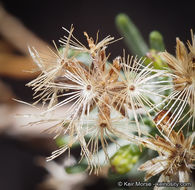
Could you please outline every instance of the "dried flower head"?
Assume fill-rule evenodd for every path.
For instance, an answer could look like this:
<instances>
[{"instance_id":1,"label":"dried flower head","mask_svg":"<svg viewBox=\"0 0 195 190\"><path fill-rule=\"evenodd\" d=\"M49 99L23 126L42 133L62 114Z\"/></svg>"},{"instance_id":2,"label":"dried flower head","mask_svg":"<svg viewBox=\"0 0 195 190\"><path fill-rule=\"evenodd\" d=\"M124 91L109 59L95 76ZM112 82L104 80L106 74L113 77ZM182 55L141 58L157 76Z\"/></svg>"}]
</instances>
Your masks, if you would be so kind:
<instances>
[{"instance_id":1,"label":"dried flower head","mask_svg":"<svg viewBox=\"0 0 195 190\"><path fill-rule=\"evenodd\" d=\"M171 129L167 126L167 122L171 117L167 115L162 121L161 119L166 113L166 111L162 111L155 119L155 122L159 122L161 120L161 123L156 127L162 132L163 137L158 136L157 134L155 138L148 138L143 141L144 146L149 148L158 152L159 156L148 161L143 164L139 167L139 170L146 171L146 175L145 180L148 180L149 178L158 174L162 174L159 179L158 182L176 182L174 181L183 182L189 182L189 174L191 169L194 169L195 165L193 163L195 160L195 145L193 145L193 141L195 136L195 132L185 139L182 130L178 133ZM155 190L163 188L155 186Z\"/></svg>"},{"instance_id":2,"label":"dried flower head","mask_svg":"<svg viewBox=\"0 0 195 190\"><path fill-rule=\"evenodd\" d=\"M47 160L51 160L72 147L75 142L79 142L81 146L81 158L85 157L91 168L98 172L97 160L93 156L98 153L100 146L103 150L107 161L109 158L107 151L108 140L117 144L115 138L123 138L135 143L139 144L137 138L131 131L138 132L139 136L142 134L147 134L147 132L141 128L139 123L143 120L142 116L145 115L151 117L149 110L155 107L150 99L150 96L160 96L157 91L155 85L162 83L157 79L165 72L161 71L157 72L151 68L151 63L147 66L143 65L144 59L139 59L131 57L118 57L113 60L112 64L108 63L108 56L106 54L107 45L114 42L114 38L109 36L98 42L98 36L96 42L85 33L89 47L88 48L81 44L72 34L73 28L69 31L65 29L70 35L67 37L63 37L60 41L64 47L64 51L55 53L53 51L54 59L46 59L34 49L29 49L33 58L42 71L42 74L28 84L37 92L41 91L37 96L44 102L48 100L50 104L43 113L43 117L48 114L51 119L42 119L43 122L47 121L50 126L47 131L56 133L56 137L60 135L67 135L70 139L68 144L53 153ZM84 62L79 61L76 56L69 57L68 52L70 48L75 51L88 53L93 61L88 67ZM54 111L64 107L63 115L59 117L54 118ZM92 116L95 112L95 118Z\"/></svg>"},{"instance_id":3,"label":"dried flower head","mask_svg":"<svg viewBox=\"0 0 195 190\"><path fill-rule=\"evenodd\" d=\"M27 84L27 86L31 87L35 91L34 95L34 99L38 98L38 100L33 104L36 104L41 101L42 101L44 105L46 101L49 101L49 105L48 108L52 107L57 101L57 95L59 91L59 89L50 87L49 85L50 83L56 81L63 73L65 69L70 70L71 68L75 63L75 62L74 58L68 58L68 56L69 44L67 44L64 51L62 52L58 52L60 51L54 52L53 50L49 49L48 49L47 53L45 53L45 49L41 54L41 50L39 53L34 47L29 47L29 51L31 55L31 56L38 67L40 69L41 73L38 77ZM71 28L68 38L68 42L70 40L73 30L73 28Z\"/></svg>"},{"instance_id":4,"label":"dried flower head","mask_svg":"<svg viewBox=\"0 0 195 190\"><path fill-rule=\"evenodd\" d=\"M183 126L194 117L195 117L195 38L191 29L192 41L192 45L188 40L188 44L189 53L188 51L183 43L177 37L176 40L177 44L176 45L176 58L167 52L160 53L160 55L167 63L171 70L171 73L168 75L172 78L173 82L173 89L172 93L168 96L169 101L166 107L170 107L169 111L167 113L171 112L172 110L172 118L171 116L172 121L169 127L173 128L178 122L182 115L184 111L188 104L190 106L190 110L182 117L184 117L188 116L186 123ZM172 103L172 100L174 100L174 103ZM194 126L194 122L193 125L191 126Z\"/></svg>"},{"instance_id":5,"label":"dried flower head","mask_svg":"<svg viewBox=\"0 0 195 190\"><path fill-rule=\"evenodd\" d=\"M153 101L157 97L161 97L160 93L161 89L158 87L161 86L161 81L158 81L158 77L162 76L165 73L162 71L157 71L151 68L151 63L146 66L144 64L145 59L141 58L139 59L128 56L126 60L125 54L121 61L121 67L123 72L121 73L117 72L119 76L119 81L112 84L112 89L117 89L117 91L112 91L113 97L113 101L114 105L120 113L126 117L131 118L134 120L138 128L138 133L140 137L141 133L140 124L143 120L142 116L147 114L147 117L151 118L149 110L158 110L149 97L154 97Z\"/></svg>"}]
</instances>

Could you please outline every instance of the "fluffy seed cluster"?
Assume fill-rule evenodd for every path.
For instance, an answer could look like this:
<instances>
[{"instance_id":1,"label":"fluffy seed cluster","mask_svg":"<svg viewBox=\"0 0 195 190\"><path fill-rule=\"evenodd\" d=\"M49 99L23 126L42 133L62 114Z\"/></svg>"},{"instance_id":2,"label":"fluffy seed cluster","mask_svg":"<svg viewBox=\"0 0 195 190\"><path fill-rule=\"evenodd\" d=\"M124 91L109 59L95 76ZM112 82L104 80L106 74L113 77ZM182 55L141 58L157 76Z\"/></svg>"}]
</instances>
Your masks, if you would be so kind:
<instances>
[{"instance_id":1,"label":"fluffy seed cluster","mask_svg":"<svg viewBox=\"0 0 195 190\"><path fill-rule=\"evenodd\" d=\"M55 137L62 135L68 137L68 143L52 153L48 160L53 159L72 147L74 143L79 143L81 148L81 159L85 158L89 165L90 171L98 172L100 168L98 153L101 148L105 155L106 161L110 160L107 150L109 142L117 144L117 138L121 138L133 143L147 147L158 152L159 156L141 165L139 169L146 172L146 180L153 176L162 173L158 182L167 182L176 180L180 182L185 182L189 181L189 171L194 168L195 152L195 147L193 144L195 133L185 138L182 129L195 115L195 40L192 33L192 44L188 43L189 53L184 45L177 37L176 58L167 52L161 52L160 55L168 65L169 70L156 70L152 68L152 63L144 66L145 59L141 58L126 56L115 58L112 63L108 62L109 55L106 54L106 47L117 40L109 36L98 42L98 34L95 41L85 32L84 34L88 43L88 47L84 46L81 42L76 39L73 34L73 26L70 30L64 29L69 34L59 40L63 48L59 51L56 46L56 51L50 50L46 53L37 50L33 47L29 47L29 51L34 61L41 71L40 75L28 84L34 91L34 98L38 100L34 104L41 102L44 106L44 110L41 115L44 119L31 123L35 124L46 122L48 126L47 132L55 133ZM145 117L151 119L162 136L152 137L143 126ZM82 53L86 54L90 60L88 65L77 57ZM174 128L180 121L184 121L178 133ZM172 89L170 95L166 96L161 92ZM166 76L172 79L172 84L167 85ZM166 106L162 110L158 108L165 102L167 102ZM154 120L151 118L155 111L157 115ZM58 109L61 113L61 116L55 114ZM184 109L190 108L184 115ZM142 136L147 134L147 139ZM155 189L163 189L161 188L155 187Z\"/></svg>"},{"instance_id":2,"label":"fluffy seed cluster","mask_svg":"<svg viewBox=\"0 0 195 190\"><path fill-rule=\"evenodd\" d=\"M181 129L192 120L192 126L194 126L195 108L195 38L191 29L192 44L188 41L187 46L188 44L189 53L183 42L178 39L180 38L176 38L176 57L173 56L167 52L164 52L160 53L160 55L164 61L168 64L170 71L171 72L167 75L171 78L172 78L173 84L173 88L172 93L166 98L169 100L166 106L166 109L168 106L168 110L167 114L172 112L172 116L171 117L172 121L169 126L169 127L173 128L178 122L182 121L186 118L185 122L183 122L183 127L182 125ZM187 111L184 115L184 110L188 108L188 106L190 107L189 111Z\"/></svg>"},{"instance_id":3,"label":"fluffy seed cluster","mask_svg":"<svg viewBox=\"0 0 195 190\"><path fill-rule=\"evenodd\" d=\"M155 109L149 97L159 95L156 91L155 84L158 77L162 75L162 72L156 72L150 65L144 66L144 59L140 59L128 56L118 57L114 59L112 63L108 63L108 57L106 54L107 45L114 42L114 38L109 36L98 42L98 36L96 42L85 33L89 47L86 47L73 36L73 27L70 31L66 30L70 35L59 40L63 46L63 51L54 52L50 49L50 55L45 55L40 53L33 47L28 48L35 62L42 71L41 75L27 84L35 90L35 98L40 98L35 103L43 100L43 104L50 102L43 114L50 114L56 110L65 107L63 117L57 119L55 125L52 125L49 130L59 135L66 135L70 137L69 144L53 153L49 160L54 158L72 146L75 142L79 142L82 148L81 154L88 160L90 167L96 167L94 163L93 155L99 152L99 146L104 150L107 160L108 156L106 148L108 139L116 144L115 138L119 137L127 139L136 143L136 138L132 131L138 132L139 136L143 133L148 133L141 129L140 123L144 114L150 117L149 109ZM77 55L82 52L89 55L92 61L88 66L77 59ZM74 56L69 56L70 49L76 52ZM90 136L89 141L86 140L85 136Z\"/></svg>"}]
</instances>

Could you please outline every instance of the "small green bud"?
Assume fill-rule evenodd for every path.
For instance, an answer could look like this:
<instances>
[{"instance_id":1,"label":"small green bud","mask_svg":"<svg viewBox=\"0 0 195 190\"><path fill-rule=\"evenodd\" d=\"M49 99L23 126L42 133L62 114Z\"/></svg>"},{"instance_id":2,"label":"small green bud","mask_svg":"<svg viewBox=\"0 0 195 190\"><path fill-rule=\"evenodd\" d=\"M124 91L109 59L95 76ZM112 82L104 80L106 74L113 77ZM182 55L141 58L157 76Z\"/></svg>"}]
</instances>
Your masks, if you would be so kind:
<instances>
[{"instance_id":1,"label":"small green bud","mask_svg":"<svg viewBox=\"0 0 195 190\"><path fill-rule=\"evenodd\" d=\"M166 63L164 62L163 61L156 50L152 49L147 53L147 57L151 60L149 62L147 59L147 63L150 63L152 60L154 68L155 69L165 69L163 68L168 67Z\"/></svg>"},{"instance_id":2,"label":"small green bud","mask_svg":"<svg viewBox=\"0 0 195 190\"><path fill-rule=\"evenodd\" d=\"M163 37L160 32L156 31L152 31L149 36L150 49L153 49L157 51L164 51L165 49L164 43L163 41Z\"/></svg>"},{"instance_id":3,"label":"small green bud","mask_svg":"<svg viewBox=\"0 0 195 190\"><path fill-rule=\"evenodd\" d=\"M111 165L112 167L117 173L124 174L130 171L137 162L141 153L139 147L136 145L130 144L132 145L126 145L122 147L114 154L110 160Z\"/></svg>"},{"instance_id":4,"label":"small green bud","mask_svg":"<svg viewBox=\"0 0 195 190\"><path fill-rule=\"evenodd\" d=\"M60 147L64 146L66 143L63 137L57 137L55 140L57 146Z\"/></svg>"}]
</instances>

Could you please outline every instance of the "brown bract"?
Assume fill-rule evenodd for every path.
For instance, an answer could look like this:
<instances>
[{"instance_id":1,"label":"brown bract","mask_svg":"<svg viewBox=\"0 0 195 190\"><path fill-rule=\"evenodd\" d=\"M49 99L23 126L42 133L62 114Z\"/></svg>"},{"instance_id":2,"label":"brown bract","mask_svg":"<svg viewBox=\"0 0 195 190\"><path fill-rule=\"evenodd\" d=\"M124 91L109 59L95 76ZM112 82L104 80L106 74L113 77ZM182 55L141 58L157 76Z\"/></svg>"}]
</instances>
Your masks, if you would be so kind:
<instances>
[{"instance_id":1,"label":"brown bract","mask_svg":"<svg viewBox=\"0 0 195 190\"><path fill-rule=\"evenodd\" d=\"M158 152L159 156L148 161L143 164L139 167L139 170L146 171L145 181L154 176L158 174L161 174L158 182L189 182L189 174L195 166L193 163L195 160L195 145L192 144L195 136L195 132L190 135L189 137L185 138L182 131L178 133L170 129L168 125L166 125L168 117L171 117L167 115L164 121L157 127L163 135L163 137L158 136L157 134L155 138L148 138L144 144L147 147ZM157 123L167 111L162 111L155 119ZM162 187L157 187L156 185L155 189L162 189ZM181 188L186 189L185 186Z\"/></svg>"},{"instance_id":2,"label":"brown bract","mask_svg":"<svg viewBox=\"0 0 195 190\"><path fill-rule=\"evenodd\" d=\"M159 54L165 62L167 62L168 65L170 69L170 73L167 75L172 78L173 83L173 87L172 92L167 99L169 101L168 102L165 108L170 107L170 108L167 113L172 112L172 121L169 125L173 128L178 122L181 118L185 109L188 105L190 106L190 110L182 117L186 117L187 119L186 123L181 127L183 127L193 118L195 117L195 62L195 39L192 31L191 29L192 41L192 45L188 40L188 43L187 43L189 51L188 51L183 42L178 39L180 38L176 38L176 57L175 57L167 52L163 52ZM173 104L170 102L174 101L174 103ZM193 124L194 126L194 121Z\"/></svg>"}]
</instances>

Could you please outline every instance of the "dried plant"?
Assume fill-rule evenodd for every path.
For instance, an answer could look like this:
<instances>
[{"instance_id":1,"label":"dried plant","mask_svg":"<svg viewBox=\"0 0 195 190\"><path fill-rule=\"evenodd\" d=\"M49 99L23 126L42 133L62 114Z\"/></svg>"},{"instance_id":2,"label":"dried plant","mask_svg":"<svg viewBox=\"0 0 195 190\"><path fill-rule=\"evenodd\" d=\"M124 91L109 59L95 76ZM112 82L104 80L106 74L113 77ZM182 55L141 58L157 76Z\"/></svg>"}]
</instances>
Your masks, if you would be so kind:
<instances>
[{"instance_id":1,"label":"dried plant","mask_svg":"<svg viewBox=\"0 0 195 190\"><path fill-rule=\"evenodd\" d=\"M185 182L189 182L189 174L192 168L193 170L195 166L193 163L195 160L195 146L192 144L195 136L195 132L191 134L186 140L181 130L178 134L173 130L171 130L167 124L168 120L170 122L171 115L164 116L167 112L162 110L155 119L155 123L162 122L158 125L158 129L163 133L163 137L158 136L157 134L155 138L149 138L144 140L143 144L147 147L158 152L159 156L148 161L140 166L138 170L146 171L145 181L152 177L160 173L161 174L158 182L171 182L178 181L182 183ZM163 187L156 186L155 189L160 189ZM162 120L163 116L165 118ZM182 188L186 189L185 187Z\"/></svg>"},{"instance_id":2,"label":"dried plant","mask_svg":"<svg viewBox=\"0 0 195 190\"><path fill-rule=\"evenodd\" d=\"M195 85L194 61L195 57L195 40L192 32L192 44L188 43L189 53L184 44L177 37L176 58L167 52L157 52L163 50L162 37L156 30L151 37L158 36L160 45L158 50L152 50L147 53L148 57L140 58L127 55L127 57L124 52L122 57L116 57L112 62L109 62L109 54L106 53L107 46L115 42L114 38L109 36L98 42L98 32L95 42L85 31L84 34L88 43L88 48L73 36L73 27L69 30L62 28L69 34L58 41L61 43L62 48L58 49L54 42L56 51L50 49L46 52L37 51L35 47L29 47L29 51L34 61L40 69L41 74L27 85L34 90L34 97L36 100L33 105L42 102L43 110L39 117L43 118L28 124L31 125L37 125L41 123L46 123L48 127L46 131L50 133L54 133L54 138L65 136L68 140L46 160L51 160L68 150L72 148L74 144L79 143L81 150L81 160L84 158L88 165L89 173L93 171L97 174L101 168L100 154L101 150L105 156L104 163L108 163L110 160L109 148L111 143L120 146L119 139L128 140L129 143L133 143L140 146L140 152L142 145L149 149L157 151L159 156L148 161L140 166L139 170L146 171L146 180L153 176L160 174L159 182L168 182L172 181L189 182L189 172L194 169L195 153L195 147L193 144L195 133L190 134L188 129L182 130L186 125L194 127ZM133 151L132 147L122 150L131 150L129 154L137 154L128 157L133 162L130 168L139 160L138 151ZM77 57L82 54L86 54L90 61L87 63ZM118 163L117 159L121 160L121 154L116 154L113 163ZM62 110L60 115L54 112ZM148 61L150 57L154 62ZM155 42L155 48L159 44ZM156 186L155 189L163 189ZM139 41L143 39L138 36ZM136 42L131 37L131 41ZM158 115L153 119L155 114ZM153 39L149 42L153 43ZM145 50L141 50L140 54ZM126 157L122 154L122 158Z\"/></svg>"},{"instance_id":3,"label":"dried plant","mask_svg":"<svg viewBox=\"0 0 195 190\"><path fill-rule=\"evenodd\" d=\"M187 117L187 121L182 125L181 130L190 120L194 120L192 126L194 126L195 108L195 38L191 29L192 45L188 40L188 47L190 51L188 52L184 44L177 37L176 40L177 44L176 45L176 58L167 52L163 52L159 54L167 63L170 69L170 71L169 75L172 79L173 83L173 89L172 93L166 98L170 100L169 101L166 106L168 110L167 114L172 112L172 117L171 115L172 122L171 122L169 127L173 128L179 121L183 120L182 117L184 118ZM188 105L190 106L189 112L188 110L187 113L183 114ZM174 99L174 103L172 103L173 101Z\"/></svg>"},{"instance_id":4,"label":"dried plant","mask_svg":"<svg viewBox=\"0 0 195 190\"><path fill-rule=\"evenodd\" d=\"M69 144L53 153L49 160L54 158L62 153L71 147L74 142L79 142L82 149L82 154L88 161L91 168L96 167L96 165L93 161L93 155L98 153L100 145L105 153L107 160L109 159L106 148L109 140L116 144L115 137L127 139L137 144L136 136L131 131L138 131L139 137L142 133L147 135L147 131L141 130L140 124L143 120L143 114L151 118L149 110L156 108L150 99L151 96L162 96L155 91L159 88L155 86L159 77L163 75L163 71L157 71L151 67L152 63L144 66L144 59L135 58L128 56L123 58L119 57L115 58L112 64L108 63L108 57L106 54L106 48L108 44L113 43L114 38L108 36L98 43L98 36L96 42L85 33L84 34L87 38L89 48L87 48L78 41L72 34L74 28L71 28L70 32L65 29L69 33L69 37L63 37L60 41L64 47L64 51L51 52L53 56L45 55L37 52L35 48L28 48L35 62L41 70L42 74L28 84L26 84L35 90L34 98L38 98L35 104L42 100L44 105L49 100L48 108L43 113L43 115L52 113L58 108L69 105L64 111L62 120L59 118L57 123L49 128L50 131L54 131L59 135L67 135L71 138ZM79 52L87 52L91 57L92 63L88 66L81 62L74 56L68 57L69 48ZM91 112L96 112L96 118L91 117ZM91 135L89 141L84 140L87 135ZM130 121L135 124L127 126ZM120 126L115 123L126 123ZM64 100L60 100L59 97L65 97ZM137 125L137 129L133 126Z\"/></svg>"}]
</instances>

